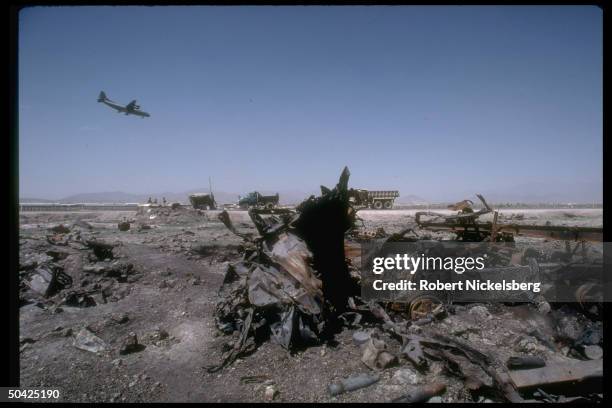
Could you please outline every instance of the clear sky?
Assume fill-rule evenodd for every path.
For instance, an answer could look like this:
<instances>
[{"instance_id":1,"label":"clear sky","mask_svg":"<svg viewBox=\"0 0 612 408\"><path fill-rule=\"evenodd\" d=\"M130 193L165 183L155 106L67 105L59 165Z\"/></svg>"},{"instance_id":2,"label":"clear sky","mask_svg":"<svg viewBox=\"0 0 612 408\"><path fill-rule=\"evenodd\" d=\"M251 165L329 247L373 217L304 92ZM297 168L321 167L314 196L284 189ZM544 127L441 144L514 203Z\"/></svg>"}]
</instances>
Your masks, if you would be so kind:
<instances>
[{"instance_id":1,"label":"clear sky","mask_svg":"<svg viewBox=\"0 0 612 408\"><path fill-rule=\"evenodd\" d=\"M333 186L345 164L351 169L351 186L374 189L399 189L401 193L442 200L464 193L508 188L565 189L602 186L602 10L592 6L536 6L423 7L407 6L347 7L36 7L23 10L20 16L19 72L19 164L21 197L60 198L69 194L106 191L141 193L186 190L206 186L211 175L217 190L240 193L255 190L316 190L320 184ZM126 103L135 98L151 118L127 117L95 101L101 89L114 101Z\"/></svg>"}]
</instances>

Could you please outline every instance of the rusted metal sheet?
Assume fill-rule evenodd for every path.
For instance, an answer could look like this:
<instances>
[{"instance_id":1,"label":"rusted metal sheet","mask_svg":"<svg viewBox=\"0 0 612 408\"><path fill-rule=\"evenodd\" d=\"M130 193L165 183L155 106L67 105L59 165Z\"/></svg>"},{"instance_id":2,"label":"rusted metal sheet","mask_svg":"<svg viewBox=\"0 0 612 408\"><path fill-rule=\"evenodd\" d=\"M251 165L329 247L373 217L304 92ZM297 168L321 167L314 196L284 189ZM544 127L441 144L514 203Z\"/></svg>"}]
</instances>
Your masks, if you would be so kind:
<instances>
[{"instance_id":1,"label":"rusted metal sheet","mask_svg":"<svg viewBox=\"0 0 612 408\"><path fill-rule=\"evenodd\" d=\"M595 360L581 361L577 360L569 362L559 363L549 363L546 367L524 370L511 371L508 373L515 387L520 390L530 388L576 382L603 376L603 360Z\"/></svg>"}]
</instances>

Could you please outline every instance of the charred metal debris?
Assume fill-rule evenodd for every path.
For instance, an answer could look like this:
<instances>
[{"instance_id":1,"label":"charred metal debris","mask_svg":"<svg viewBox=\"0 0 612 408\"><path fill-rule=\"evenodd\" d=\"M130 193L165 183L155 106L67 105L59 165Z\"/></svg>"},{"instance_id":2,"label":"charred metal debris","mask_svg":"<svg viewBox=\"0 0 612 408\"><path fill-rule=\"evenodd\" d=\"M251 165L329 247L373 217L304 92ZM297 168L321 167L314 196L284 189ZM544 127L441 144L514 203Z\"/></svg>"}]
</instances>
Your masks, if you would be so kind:
<instances>
[{"instance_id":1,"label":"charred metal debris","mask_svg":"<svg viewBox=\"0 0 612 408\"><path fill-rule=\"evenodd\" d=\"M293 210L285 210L272 213L254 208L248 211L259 235L241 233L235 228L226 210L218 217L229 230L244 239L243 260L228 266L219 294L221 299L216 306L215 316L218 330L238 338L224 352L218 365L207 367L207 372L215 372L257 349L265 341L272 340L291 352L330 340L343 328L354 328L353 339L363 352L362 361L372 374L359 374L329 385L329 392L332 396L369 386L381 380L378 373L392 366L408 364L418 372L426 372L432 364L442 364L446 374L463 380L465 388L474 395L501 401L549 401L600 400L602 389L572 397L552 393L547 387L561 384L600 381L602 374L601 346L603 341L600 318L602 305L586 302L551 306L543 301L533 300L526 306L556 323L553 331L531 327L516 338L541 343L523 352L498 353L469 343L471 326L460 319L490 320L490 308L482 305L468 307L430 293L421 293L408 303L380 302L365 302L360 298L359 242L437 241L431 235L437 231L453 232L457 241L485 242L490 241L506 243L492 257L503 263L512 260L531 267L538 262L559 267L585 253L576 250L584 240L597 240L599 229L544 226L529 226L499 223L497 214L479 194L483 209L473 211L471 201L465 200L449 208L459 213L451 216L426 212L417 213L414 224L395 234L388 234L381 228L369 233L356 227L357 213L350 200L349 171L345 167L336 186L332 190L321 185L321 196L310 197ZM514 247L514 235L580 241L573 250L568 246L565 253L549 259L529 249L518 251ZM414 386L393 402L422 402L446 392L447 384L437 381L424 386ZM562 360L575 359L573 363L564 363L532 353L539 347ZM493 211L493 223L480 223L477 218ZM388 345L391 341L400 346L396 352ZM423 221L423 217L436 217L432 220ZM493 309L506 307L492 304Z\"/></svg>"},{"instance_id":2,"label":"charred metal debris","mask_svg":"<svg viewBox=\"0 0 612 408\"><path fill-rule=\"evenodd\" d=\"M20 260L20 293L19 291L20 307L31 303L52 313L62 313L62 306L77 307L89 307L120 300L129 293L131 282L138 280L141 275L132 264L124 261L115 252L116 244L97 239L87 223L79 222L69 226L61 224L51 228L45 238L46 242L37 242L33 239L24 243L23 256Z\"/></svg>"},{"instance_id":3,"label":"charred metal debris","mask_svg":"<svg viewBox=\"0 0 612 408\"><path fill-rule=\"evenodd\" d=\"M216 371L231 363L240 356L254 350L262 341L271 338L286 349L293 349L309 345L330 337L341 325L341 318L347 310L349 297L359 294L359 285L351 278L344 254L344 235L353 226L355 214L348 202L348 188L349 170L345 168L336 187L331 190L321 186L321 197L311 197L298 206L297 210L263 218L257 209L248 210L260 236L256 237L238 233L232 224L228 212L222 212L219 218L230 230L246 240L246 248L243 260L228 267L220 293L222 299L215 308L218 328L225 333L240 332L240 336L234 347L226 353L221 364L214 367L209 367L209 371Z\"/></svg>"}]
</instances>

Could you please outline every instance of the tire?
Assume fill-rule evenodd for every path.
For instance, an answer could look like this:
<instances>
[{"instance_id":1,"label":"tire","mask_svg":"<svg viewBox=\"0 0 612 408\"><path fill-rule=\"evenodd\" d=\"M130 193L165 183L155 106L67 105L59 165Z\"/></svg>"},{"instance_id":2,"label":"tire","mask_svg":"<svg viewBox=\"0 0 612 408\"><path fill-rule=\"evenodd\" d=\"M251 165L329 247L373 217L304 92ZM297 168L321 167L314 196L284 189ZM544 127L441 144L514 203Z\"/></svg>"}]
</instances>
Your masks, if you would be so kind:
<instances>
[{"instance_id":1,"label":"tire","mask_svg":"<svg viewBox=\"0 0 612 408\"><path fill-rule=\"evenodd\" d=\"M385 201L383 205L385 209L392 209L393 205L392 201L388 200L390 201Z\"/></svg>"},{"instance_id":2,"label":"tire","mask_svg":"<svg viewBox=\"0 0 612 408\"><path fill-rule=\"evenodd\" d=\"M383 208L383 204L382 201L375 201L373 204L373 208L377 209L381 209Z\"/></svg>"},{"instance_id":3,"label":"tire","mask_svg":"<svg viewBox=\"0 0 612 408\"><path fill-rule=\"evenodd\" d=\"M266 209L270 210L274 208L274 204L272 203L267 203L265 206Z\"/></svg>"},{"instance_id":4,"label":"tire","mask_svg":"<svg viewBox=\"0 0 612 408\"><path fill-rule=\"evenodd\" d=\"M411 320L418 320L425 317L435 309L441 306L442 302L437 296L429 294L420 294L411 300L409 304L409 313Z\"/></svg>"}]
</instances>

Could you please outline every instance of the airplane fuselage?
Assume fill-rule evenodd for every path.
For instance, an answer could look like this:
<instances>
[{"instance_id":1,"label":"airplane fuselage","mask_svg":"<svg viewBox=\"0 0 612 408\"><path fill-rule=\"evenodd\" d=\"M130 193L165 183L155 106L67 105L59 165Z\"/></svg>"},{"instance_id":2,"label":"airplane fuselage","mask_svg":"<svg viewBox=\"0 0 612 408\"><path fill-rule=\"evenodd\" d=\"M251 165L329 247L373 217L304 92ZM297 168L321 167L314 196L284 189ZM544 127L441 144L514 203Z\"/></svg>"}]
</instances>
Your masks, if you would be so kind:
<instances>
[{"instance_id":1,"label":"airplane fuselage","mask_svg":"<svg viewBox=\"0 0 612 408\"><path fill-rule=\"evenodd\" d=\"M132 109L128 110L126 107L116 103L115 102L108 99L98 99L98 102L101 102L110 107L114 109L119 113L124 113L127 115L131 114L134 115L143 117L149 117L150 115L149 113L136 109Z\"/></svg>"}]
</instances>

